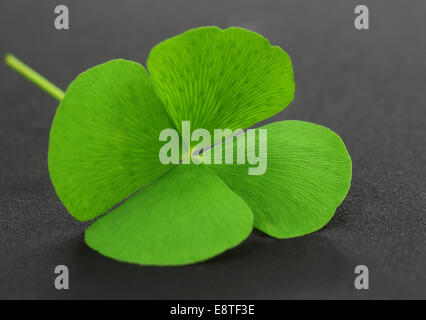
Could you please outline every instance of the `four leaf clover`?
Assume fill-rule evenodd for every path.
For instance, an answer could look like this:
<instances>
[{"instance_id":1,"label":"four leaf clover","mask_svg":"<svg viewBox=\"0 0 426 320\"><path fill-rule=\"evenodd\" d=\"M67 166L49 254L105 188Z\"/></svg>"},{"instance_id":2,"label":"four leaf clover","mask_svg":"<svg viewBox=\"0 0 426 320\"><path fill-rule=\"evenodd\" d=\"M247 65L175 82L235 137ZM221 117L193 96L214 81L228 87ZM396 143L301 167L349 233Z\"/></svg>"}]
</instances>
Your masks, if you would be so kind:
<instances>
[{"instance_id":1,"label":"four leaf clover","mask_svg":"<svg viewBox=\"0 0 426 320\"><path fill-rule=\"evenodd\" d=\"M211 132L216 128L245 129L283 110L293 100L295 87L291 59L280 47L272 46L262 35L240 28L200 27L163 41L152 49L147 62L147 71L138 63L119 59L96 66L80 74L69 86L58 108L51 128L48 158L49 173L57 194L71 215L82 222L94 219L107 212L86 230L85 239L88 246L106 256L122 261L146 265L183 265L205 260L239 244L251 233L253 226L276 238L296 237L319 230L329 221L349 190L351 178L351 160L343 142L334 132L322 126L302 121L280 121L263 126L267 131L268 169L262 176L247 175L247 165L235 164L163 165L157 156L162 145L158 138L162 129L169 128L180 130L181 121L190 121L193 128L205 128Z\"/></svg>"}]
</instances>

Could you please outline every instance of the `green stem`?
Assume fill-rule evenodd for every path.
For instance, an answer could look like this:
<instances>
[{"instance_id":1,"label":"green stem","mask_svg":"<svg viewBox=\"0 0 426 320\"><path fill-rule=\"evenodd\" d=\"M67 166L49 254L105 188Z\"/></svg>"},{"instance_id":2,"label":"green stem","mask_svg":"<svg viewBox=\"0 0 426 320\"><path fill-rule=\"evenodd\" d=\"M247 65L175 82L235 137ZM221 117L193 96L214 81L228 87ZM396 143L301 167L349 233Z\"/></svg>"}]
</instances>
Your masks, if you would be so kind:
<instances>
[{"instance_id":1,"label":"green stem","mask_svg":"<svg viewBox=\"0 0 426 320\"><path fill-rule=\"evenodd\" d=\"M51 95L51 96L60 101L62 100L65 94L61 89L57 87L41 75L32 69L24 63L17 58L11 54L5 54L5 64L13 69Z\"/></svg>"}]
</instances>

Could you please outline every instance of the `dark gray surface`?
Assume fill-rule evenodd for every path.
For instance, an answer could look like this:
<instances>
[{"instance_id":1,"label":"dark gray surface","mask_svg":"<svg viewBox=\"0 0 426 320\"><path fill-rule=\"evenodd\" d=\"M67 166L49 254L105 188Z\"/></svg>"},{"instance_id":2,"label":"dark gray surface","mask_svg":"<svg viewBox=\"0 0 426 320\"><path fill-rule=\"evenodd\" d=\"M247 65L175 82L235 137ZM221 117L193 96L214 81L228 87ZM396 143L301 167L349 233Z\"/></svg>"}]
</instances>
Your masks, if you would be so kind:
<instances>
[{"instance_id":1,"label":"dark gray surface","mask_svg":"<svg viewBox=\"0 0 426 320\"><path fill-rule=\"evenodd\" d=\"M353 10L358 1L251 1L247 0L205 1L28 1L2 0L0 4L0 53L13 52L63 89L81 71L112 58L128 58L145 64L150 48L163 39L200 25L242 26L261 33L290 54L293 60L296 80L296 96L294 102L274 119L300 119L326 125L341 135L353 158L353 179L350 193L329 225L317 233L293 240L276 240L256 232L239 247L207 262L187 267L167 268L145 267L120 263L100 256L84 245L83 234L87 224L76 222L66 211L56 196L49 179L46 162L49 129L57 104L53 99L4 66L0 67L0 298L343 298L426 298L426 220L425 216L426 198L426 99L426 1L361 1L369 5L371 29L365 32L356 31L353 26ZM69 5L71 31L56 31L53 26L53 8L60 3ZM53 269L60 263L70 267L70 291L56 291L53 286ZM370 269L370 291L354 290L354 266L365 263Z\"/></svg>"}]
</instances>

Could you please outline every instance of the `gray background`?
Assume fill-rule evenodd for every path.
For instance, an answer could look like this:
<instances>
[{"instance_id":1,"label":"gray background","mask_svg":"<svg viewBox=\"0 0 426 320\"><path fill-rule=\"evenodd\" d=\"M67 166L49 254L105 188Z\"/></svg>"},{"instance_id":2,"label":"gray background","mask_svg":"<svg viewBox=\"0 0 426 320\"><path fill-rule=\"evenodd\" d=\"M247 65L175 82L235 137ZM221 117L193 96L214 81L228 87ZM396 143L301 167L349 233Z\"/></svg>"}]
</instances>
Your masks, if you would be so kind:
<instances>
[{"instance_id":1,"label":"gray background","mask_svg":"<svg viewBox=\"0 0 426 320\"><path fill-rule=\"evenodd\" d=\"M0 4L0 55L11 51L63 89L83 70L113 58L127 58L144 64L151 48L160 41L190 28L204 25L241 26L257 31L288 52L293 59L296 81L296 96L294 102L274 119L301 119L325 125L341 135L353 158L353 178L351 190L329 225L314 234L290 240L276 240L256 231L239 247L209 261L191 266L171 268L144 267L121 263L100 256L84 244L83 233L88 224L77 222L68 214L56 196L48 176L47 165L48 132L57 104L55 100L4 66L0 65L0 298L360 298L426 298L426 244L425 240L426 174L426 117L425 96L426 74L426 1L283 1L228 0L224 1L30 1L2 0ZM65 263L70 269L70 291L56 291L53 286L54 266ZM53 27L54 7L58 4L68 4L70 11L70 31L58 31ZM368 4L370 11L370 31L356 31L353 26L355 4ZM370 291L355 291L353 284L356 264L366 264L370 269Z\"/></svg>"}]
</instances>

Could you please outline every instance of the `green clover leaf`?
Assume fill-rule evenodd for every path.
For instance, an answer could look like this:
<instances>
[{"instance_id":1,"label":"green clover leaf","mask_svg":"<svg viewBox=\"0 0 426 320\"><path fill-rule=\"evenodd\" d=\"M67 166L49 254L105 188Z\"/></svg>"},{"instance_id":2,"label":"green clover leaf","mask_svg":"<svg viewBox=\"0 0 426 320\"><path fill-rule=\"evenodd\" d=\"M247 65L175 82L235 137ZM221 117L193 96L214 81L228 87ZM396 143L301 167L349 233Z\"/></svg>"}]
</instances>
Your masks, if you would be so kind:
<instances>
[{"instance_id":1,"label":"green clover leaf","mask_svg":"<svg viewBox=\"0 0 426 320\"><path fill-rule=\"evenodd\" d=\"M322 126L307 122L290 120L267 124L261 128L268 130L267 150L268 154L268 169L263 175L247 175L248 164L214 165L209 166L227 185L249 205L254 215L254 226L266 233L277 238L288 238L300 236L317 230L327 224L346 195L349 190L351 178L351 160L343 142L333 131ZM234 148L241 148L245 145L238 145L234 138ZM247 140L245 146L247 150L247 144L252 141ZM234 158L239 153L234 152Z\"/></svg>"},{"instance_id":2,"label":"green clover leaf","mask_svg":"<svg viewBox=\"0 0 426 320\"><path fill-rule=\"evenodd\" d=\"M281 111L293 100L295 87L293 71L290 57L279 47L270 45L269 41L257 33L235 27L224 30L216 27L204 27L194 29L162 42L152 49L147 62L148 69L151 75L155 90L178 129L183 120L190 120L193 128L204 128L210 131L217 128L245 129Z\"/></svg>"},{"instance_id":3,"label":"green clover leaf","mask_svg":"<svg viewBox=\"0 0 426 320\"><path fill-rule=\"evenodd\" d=\"M244 201L228 188L224 182L215 174L203 166L193 165L180 165L165 174L117 208L91 225L86 232L85 240L89 246L105 255L122 261L153 265L175 265L186 264L204 260L238 244L251 233L253 222L253 216L250 209Z\"/></svg>"},{"instance_id":4,"label":"green clover leaf","mask_svg":"<svg viewBox=\"0 0 426 320\"><path fill-rule=\"evenodd\" d=\"M69 85L66 94L11 55L6 55L6 63L61 101L51 127L48 162L49 172L58 196L70 213L78 220L87 221L102 215L86 230L85 241L90 247L104 255L122 261L147 265L182 265L205 260L237 245L249 235L253 226L274 237L285 238L300 236L318 230L329 221L349 190L351 178L351 160L343 142L334 132L322 126L300 121L285 121L269 124L261 128L268 130L267 150L268 168L264 175L247 175L247 165L236 164L163 165L159 160L159 133L168 127L179 131L181 121L190 121L193 128L204 128L211 132L216 128L245 129L283 110L293 100L295 87L291 61L288 55L259 34L240 28L203 27L191 30L162 42L152 49L147 62L149 73L139 64L124 60L113 60L83 72ZM216 151L223 147L220 143L211 147ZM246 141L244 148L257 148Z\"/></svg>"}]
</instances>

